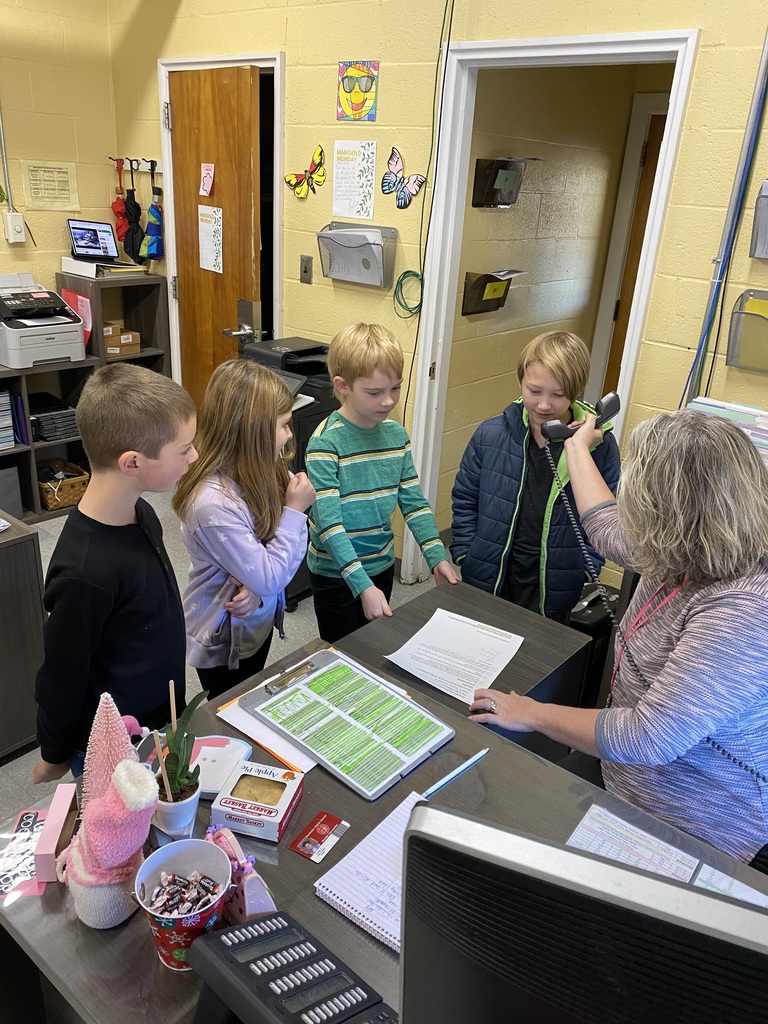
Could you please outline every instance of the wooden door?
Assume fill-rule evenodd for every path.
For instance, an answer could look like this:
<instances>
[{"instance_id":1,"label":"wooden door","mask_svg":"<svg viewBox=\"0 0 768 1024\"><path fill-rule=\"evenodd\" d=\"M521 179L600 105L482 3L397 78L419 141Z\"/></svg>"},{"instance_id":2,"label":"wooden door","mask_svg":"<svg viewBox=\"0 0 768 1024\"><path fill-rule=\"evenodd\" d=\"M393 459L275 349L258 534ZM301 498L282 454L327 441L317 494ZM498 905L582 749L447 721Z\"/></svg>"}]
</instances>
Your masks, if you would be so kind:
<instances>
[{"instance_id":1,"label":"wooden door","mask_svg":"<svg viewBox=\"0 0 768 1024\"><path fill-rule=\"evenodd\" d=\"M238 300L260 301L259 146L259 68L247 66L170 73L169 80L173 166L173 194L177 266L176 270L182 383L199 407L210 373L223 361L237 355L237 339L223 335L222 330L238 327ZM200 267L199 207L212 207L221 211L221 273ZM200 195L201 164L214 164L213 184L209 196Z\"/></svg>"},{"instance_id":2,"label":"wooden door","mask_svg":"<svg viewBox=\"0 0 768 1024\"><path fill-rule=\"evenodd\" d=\"M650 202L667 115L655 114L650 117L645 144L643 148L642 164L633 213L621 286L614 316L614 326L602 392L603 396L617 388L631 307L634 292Z\"/></svg>"}]
</instances>

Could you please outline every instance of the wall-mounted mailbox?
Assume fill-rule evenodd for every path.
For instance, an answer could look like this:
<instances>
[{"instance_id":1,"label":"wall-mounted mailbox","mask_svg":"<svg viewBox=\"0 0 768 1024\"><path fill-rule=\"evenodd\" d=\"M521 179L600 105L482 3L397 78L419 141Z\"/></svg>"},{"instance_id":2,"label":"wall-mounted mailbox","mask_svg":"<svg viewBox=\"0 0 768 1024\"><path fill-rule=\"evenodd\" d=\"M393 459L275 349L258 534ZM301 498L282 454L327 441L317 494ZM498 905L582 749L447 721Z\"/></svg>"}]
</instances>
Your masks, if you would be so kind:
<instances>
[{"instance_id":1,"label":"wall-mounted mailbox","mask_svg":"<svg viewBox=\"0 0 768 1024\"><path fill-rule=\"evenodd\" d=\"M329 278L382 288L390 288L393 280L397 232L396 228L338 222L332 222L316 233L323 275Z\"/></svg>"},{"instance_id":2,"label":"wall-mounted mailbox","mask_svg":"<svg viewBox=\"0 0 768 1024\"><path fill-rule=\"evenodd\" d=\"M503 307L506 301L512 279L526 272L517 270L501 270L493 272L477 273L467 272L465 276L461 315L465 316L492 312Z\"/></svg>"},{"instance_id":3,"label":"wall-mounted mailbox","mask_svg":"<svg viewBox=\"0 0 768 1024\"><path fill-rule=\"evenodd\" d=\"M742 293L737 300L731 313L726 360L726 365L767 372L768 368L768 292L751 289Z\"/></svg>"}]
</instances>

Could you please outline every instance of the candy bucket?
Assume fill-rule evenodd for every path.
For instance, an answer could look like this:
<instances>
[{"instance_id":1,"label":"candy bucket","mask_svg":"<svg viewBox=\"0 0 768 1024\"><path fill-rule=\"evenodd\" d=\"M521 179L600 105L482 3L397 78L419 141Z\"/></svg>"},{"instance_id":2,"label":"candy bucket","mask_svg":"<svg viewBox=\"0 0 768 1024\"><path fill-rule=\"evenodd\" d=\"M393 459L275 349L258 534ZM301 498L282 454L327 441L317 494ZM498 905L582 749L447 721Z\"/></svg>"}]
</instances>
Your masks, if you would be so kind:
<instances>
[{"instance_id":1,"label":"candy bucket","mask_svg":"<svg viewBox=\"0 0 768 1024\"><path fill-rule=\"evenodd\" d=\"M135 883L136 897L148 920L161 962L172 971L190 971L187 961L188 950L194 940L209 930L219 918L230 885L231 867L229 859L223 850L211 843L201 839L184 839L163 846L148 857L137 873ZM161 883L161 874L172 875L186 879L194 872L210 878L221 887L213 901L200 910L193 908L187 914L170 913L151 909L153 893Z\"/></svg>"}]
</instances>

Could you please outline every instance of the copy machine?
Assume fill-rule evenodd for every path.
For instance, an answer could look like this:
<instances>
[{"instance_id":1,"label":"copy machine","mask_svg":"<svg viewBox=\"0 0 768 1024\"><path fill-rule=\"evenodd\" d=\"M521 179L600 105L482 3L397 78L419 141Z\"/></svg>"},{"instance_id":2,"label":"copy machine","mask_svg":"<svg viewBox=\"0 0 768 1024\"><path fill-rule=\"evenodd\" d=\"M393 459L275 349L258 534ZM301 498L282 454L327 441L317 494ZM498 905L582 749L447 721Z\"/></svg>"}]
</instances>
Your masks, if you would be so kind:
<instances>
[{"instance_id":1,"label":"copy machine","mask_svg":"<svg viewBox=\"0 0 768 1024\"><path fill-rule=\"evenodd\" d=\"M0 364L12 368L25 368L45 362L80 361L85 358L83 321L64 301L59 295L35 283L30 273L13 275L0 275Z\"/></svg>"}]
</instances>

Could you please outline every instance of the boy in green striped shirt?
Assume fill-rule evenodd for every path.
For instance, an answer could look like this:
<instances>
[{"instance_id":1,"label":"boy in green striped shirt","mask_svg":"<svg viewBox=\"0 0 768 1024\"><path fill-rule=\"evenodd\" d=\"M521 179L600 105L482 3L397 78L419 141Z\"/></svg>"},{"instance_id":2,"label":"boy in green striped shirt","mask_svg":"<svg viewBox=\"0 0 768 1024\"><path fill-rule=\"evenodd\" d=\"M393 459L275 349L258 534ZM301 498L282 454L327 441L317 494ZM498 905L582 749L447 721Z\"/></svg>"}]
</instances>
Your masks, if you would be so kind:
<instances>
[{"instance_id":1,"label":"boy in green striped shirt","mask_svg":"<svg viewBox=\"0 0 768 1024\"><path fill-rule=\"evenodd\" d=\"M307 447L306 469L317 495L309 517L310 541L307 558L320 637L332 644L371 620L392 614L389 604L394 575L394 539L390 520L397 504L416 540L438 584L446 581L455 585L457 579L440 538L432 511L421 490L411 454L410 439L404 427L387 417L399 400L404 362L402 350L392 333L382 326L359 323L343 329L331 342L328 353L328 369L341 407L318 426Z\"/></svg>"}]
</instances>

